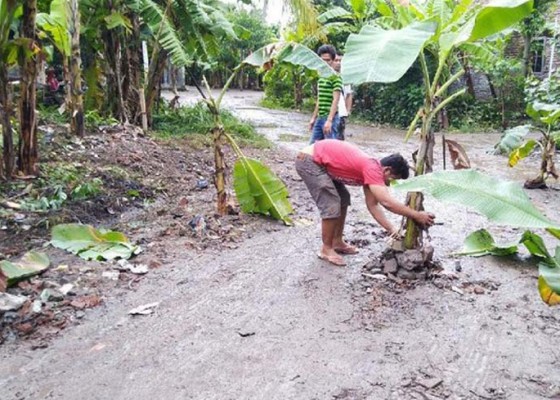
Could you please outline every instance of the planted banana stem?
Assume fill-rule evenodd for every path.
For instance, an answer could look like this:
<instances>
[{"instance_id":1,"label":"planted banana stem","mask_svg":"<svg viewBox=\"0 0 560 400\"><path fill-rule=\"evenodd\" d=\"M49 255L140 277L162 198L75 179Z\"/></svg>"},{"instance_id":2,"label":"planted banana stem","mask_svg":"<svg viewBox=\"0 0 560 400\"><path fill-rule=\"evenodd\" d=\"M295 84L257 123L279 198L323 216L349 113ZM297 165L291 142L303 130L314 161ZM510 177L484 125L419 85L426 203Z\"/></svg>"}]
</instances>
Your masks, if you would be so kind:
<instances>
[{"instance_id":1,"label":"planted banana stem","mask_svg":"<svg viewBox=\"0 0 560 400\"><path fill-rule=\"evenodd\" d=\"M225 163L222 148L222 137L224 133L223 126L214 127L212 131L214 144L215 172L215 177L214 182L217 192L217 210L220 215L225 215L227 212L227 198L225 172Z\"/></svg>"}]
</instances>

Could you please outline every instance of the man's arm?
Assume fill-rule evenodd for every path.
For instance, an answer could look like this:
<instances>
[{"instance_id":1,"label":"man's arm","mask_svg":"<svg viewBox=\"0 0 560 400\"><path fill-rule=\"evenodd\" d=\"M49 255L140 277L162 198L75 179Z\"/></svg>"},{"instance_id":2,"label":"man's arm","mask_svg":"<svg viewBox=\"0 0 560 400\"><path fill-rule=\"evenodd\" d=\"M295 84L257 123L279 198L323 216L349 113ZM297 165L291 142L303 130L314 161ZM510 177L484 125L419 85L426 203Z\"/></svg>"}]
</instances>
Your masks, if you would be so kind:
<instances>
[{"instance_id":1,"label":"man's arm","mask_svg":"<svg viewBox=\"0 0 560 400\"><path fill-rule=\"evenodd\" d=\"M341 91L336 89L333 93L333 99L331 105L330 111L324 126L323 131L326 135L330 134L334 117L338 110L338 103L340 99Z\"/></svg>"},{"instance_id":2,"label":"man's arm","mask_svg":"<svg viewBox=\"0 0 560 400\"><path fill-rule=\"evenodd\" d=\"M422 211L417 211L399 202L391 196L387 188L387 187L379 185L368 185L368 189L374 197L376 201L388 210L394 213L405 217L414 219L418 224L425 226L431 226L434 222L434 215L430 213Z\"/></svg>"},{"instance_id":3,"label":"man's arm","mask_svg":"<svg viewBox=\"0 0 560 400\"><path fill-rule=\"evenodd\" d=\"M397 233L396 229L386 217L384 212L382 208L380 207L378 202L368 186L363 186L366 204L369 211L373 218L391 235Z\"/></svg>"},{"instance_id":4,"label":"man's arm","mask_svg":"<svg viewBox=\"0 0 560 400\"><path fill-rule=\"evenodd\" d=\"M317 118L319 106L319 101L317 97L315 107L310 121L309 124L309 130L312 131L313 129L313 127Z\"/></svg>"}]
</instances>

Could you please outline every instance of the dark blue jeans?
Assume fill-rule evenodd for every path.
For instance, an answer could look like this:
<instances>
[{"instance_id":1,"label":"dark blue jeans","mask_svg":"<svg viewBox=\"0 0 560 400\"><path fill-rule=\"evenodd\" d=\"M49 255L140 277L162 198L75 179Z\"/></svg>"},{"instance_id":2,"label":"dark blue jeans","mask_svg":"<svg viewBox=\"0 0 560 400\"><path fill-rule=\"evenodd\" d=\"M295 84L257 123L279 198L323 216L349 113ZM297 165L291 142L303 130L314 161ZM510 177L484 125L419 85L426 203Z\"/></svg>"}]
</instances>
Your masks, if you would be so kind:
<instances>
[{"instance_id":1,"label":"dark blue jeans","mask_svg":"<svg viewBox=\"0 0 560 400\"><path fill-rule=\"evenodd\" d=\"M318 117L313 127L311 139L309 144L312 144L317 141L325 139L339 139L338 135L339 117L337 113L333 119L331 126L331 130L330 134L326 135L323 132L323 128L327 120L327 117Z\"/></svg>"}]
</instances>

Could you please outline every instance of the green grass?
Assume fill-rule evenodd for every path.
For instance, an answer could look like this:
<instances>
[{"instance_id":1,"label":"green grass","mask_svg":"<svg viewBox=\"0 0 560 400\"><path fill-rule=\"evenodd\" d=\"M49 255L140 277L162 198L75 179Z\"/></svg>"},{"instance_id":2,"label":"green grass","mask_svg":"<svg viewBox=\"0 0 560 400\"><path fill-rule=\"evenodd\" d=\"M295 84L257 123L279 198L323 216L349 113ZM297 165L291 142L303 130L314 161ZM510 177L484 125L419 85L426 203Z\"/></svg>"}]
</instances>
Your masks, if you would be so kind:
<instances>
[{"instance_id":1,"label":"green grass","mask_svg":"<svg viewBox=\"0 0 560 400\"><path fill-rule=\"evenodd\" d=\"M189 138L204 145L211 143L211 139L210 132L214 125L213 117L203 103L199 103L194 106L188 107L182 107L176 110L172 110L166 107L153 115L153 132L155 136L163 139L182 138ZM235 138L241 146L246 146L258 148L271 148L271 142L263 136L258 134L252 125L237 118L230 112L225 110L221 112L222 122L224 126L224 130Z\"/></svg>"}]
</instances>

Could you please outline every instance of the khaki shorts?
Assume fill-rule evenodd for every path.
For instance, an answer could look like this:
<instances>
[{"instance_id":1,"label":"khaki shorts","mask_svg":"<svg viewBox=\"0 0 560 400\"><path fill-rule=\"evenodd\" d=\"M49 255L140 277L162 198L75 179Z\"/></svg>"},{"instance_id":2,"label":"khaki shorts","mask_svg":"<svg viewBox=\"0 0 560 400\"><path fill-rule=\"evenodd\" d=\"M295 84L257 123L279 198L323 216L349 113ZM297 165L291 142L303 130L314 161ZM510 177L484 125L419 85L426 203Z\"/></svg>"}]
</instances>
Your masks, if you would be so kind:
<instances>
[{"instance_id":1,"label":"khaki shorts","mask_svg":"<svg viewBox=\"0 0 560 400\"><path fill-rule=\"evenodd\" d=\"M319 210L322 219L332 219L340 217L341 206L350 206L350 195L344 184L334 180L328 175L325 167L317 164L313 160L313 156L305 153L299 153L295 163L296 170L306 185Z\"/></svg>"}]
</instances>

